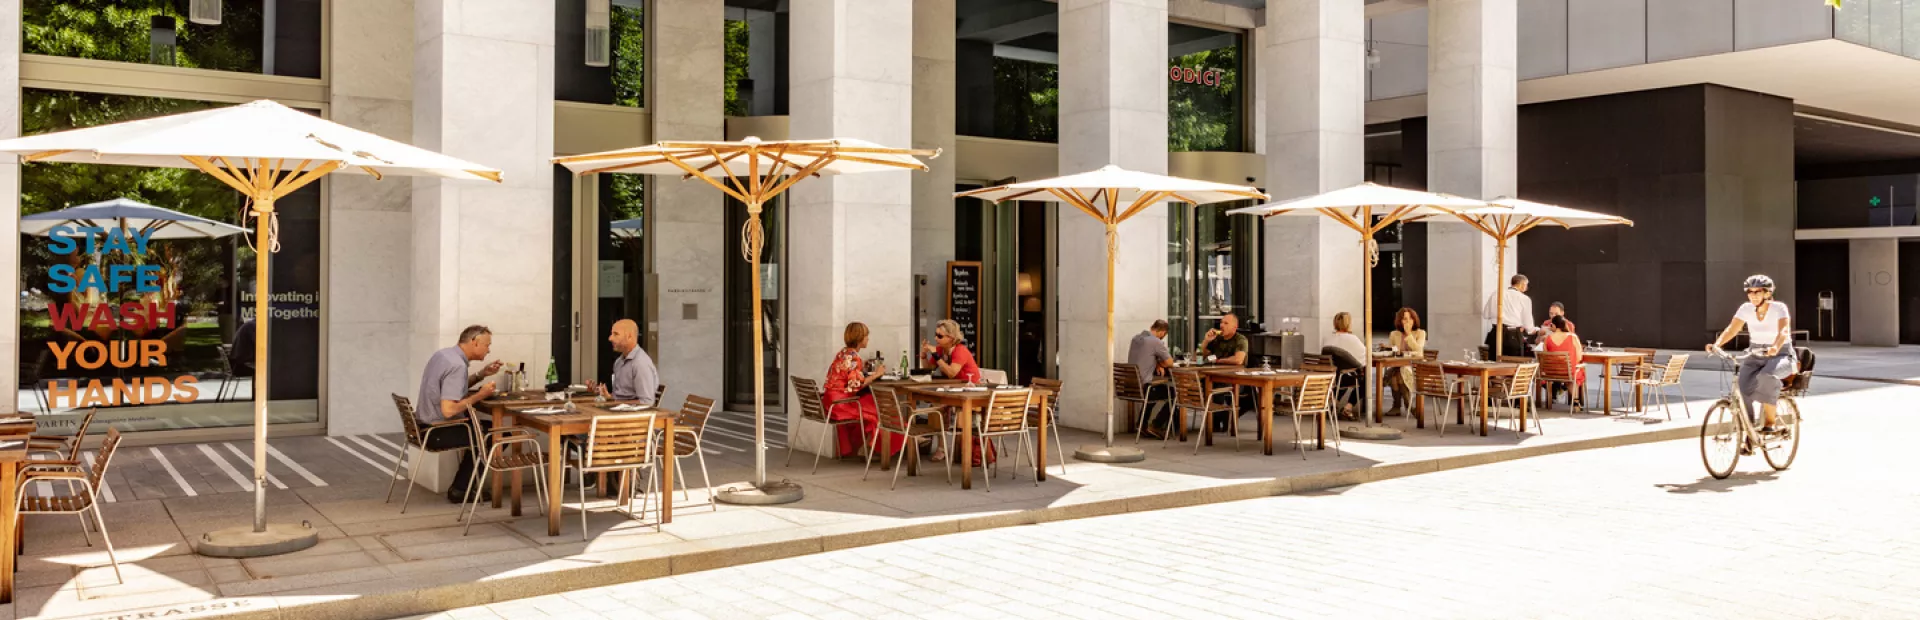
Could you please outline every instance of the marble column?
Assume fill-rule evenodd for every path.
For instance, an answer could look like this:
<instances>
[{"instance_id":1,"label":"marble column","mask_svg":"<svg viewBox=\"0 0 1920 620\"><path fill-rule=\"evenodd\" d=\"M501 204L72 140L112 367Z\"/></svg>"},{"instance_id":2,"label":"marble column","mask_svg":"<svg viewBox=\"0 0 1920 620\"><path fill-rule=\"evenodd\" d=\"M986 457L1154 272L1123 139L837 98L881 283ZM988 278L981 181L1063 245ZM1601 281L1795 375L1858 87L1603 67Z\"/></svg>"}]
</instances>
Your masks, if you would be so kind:
<instances>
[{"instance_id":1,"label":"marble column","mask_svg":"<svg viewBox=\"0 0 1920 620\"><path fill-rule=\"evenodd\" d=\"M866 323L871 332L868 350L886 351L890 360L910 344L913 217L913 176L925 173L901 170L806 179L790 190L787 217L787 368L790 375L822 379L832 358L843 346L843 327L852 320ZM912 102L914 6L909 0L796 0L791 4L790 31L791 136L795 139L855 138L895 147L909 146L913 139ZM790 440L801 450L817 450L818 426L800 421L799 406L788 406Z\"/></svg>"},{"instance_id":2,"label":"marble column","mask_svg":"<svg viewBox=\"0 0 1920 620\"><path fill-rule=\"evenodd\" d=\"M1849 241L1851 283L1848 304L1850 324L1850 343L1859 346L1898 346L1900 333L1900 310L1899 287L1900 278L1899 239L1854 239ZM1791 325L1796 329L1811 329L1816 323L1817 308L1793 308L1804 315L1792 318Z\"/></svg>"},{"instance_id":3,"label":"marble column","mask_svg":"<svg viewBox=\"0 0 1920 620\"><path fill-rule=\"evenodd\" d=\"M913 339L931 338L932 321L939 318L935 308L943 297L945 263L954 259L956 239L954 205L956 149L956 69L955 0L919 0L914 2L912 147L943 150L942 156L928 162L931 171L912 174L912 242L913 274L926 276L928 285L916 291L922 295L922 316L914 318Z\"/></svg>"},{"instance_id":4,"label":"marble column","mask_svg":"<svg viewBox=\"0 0 1920 620\"><path fill-rule=\"evenodd\" d=\"M1517 0L1432 0L1429 20L1428 170L1429 190L1482 199L1517 195L1517 84L1516 80ZM1505 283L1497 281L1494 240L1465 224L1437 223L1428 225L1428 310L1429 350L1456 351L1481 344L1492 322L1482 314L1486 299ZM1513 275L1518 244L1509 244L1504 272ZM1536 321L1546 309L1536 303Z\"/></svg>"},{"instance_id":5,"label":"marble column","mask_svg":"<svg viewBox=\"0 0 1920 620\"><path fill-rule=\"evenodd\" d=\"M669 403L677 407L680 394L696 394L718 399L722 397L724 331L723 288L725 260L741 260L726 253L725 204L720 191L702 182L675 175L656 175L649 179L648 195L653 214L649 234L654 258L649 270L657 282L656 312L647 328L658 333L657 351L652 352L671 394ZM722 0L679 0L653 4L649 16L648 42L655 51L647 90L655 140L724 140L724 4Z\"/></svg>"},{"instance_id":6,"label":"marble column","mask_svg":"<svg viewBox=\"0 0 1920 620\"><path fill-rule=\"evenodd\" d=\"M18 137L22 120L21 92L19 76L21 41L21 0L0 0L0 139ZM7 386L8 397L0 400L0 413L13 413L18 409L14 386L18 386L19 346L19 248L16 243L10 251L0 252L0 273L16 275L0 279L0 296L10 301L0 306L0 386ZM20 167L17 156L0 156L0 239L18 240L20 208Z\"/></svg>"},{"instance_id":7,"label":"marble column","mask_svg":"<svg viewBox=\"0 0 1920 620\"><path fill-rule=\"evenodd\" d=\"M416 0L413 57L413 140L416 145L503 170L504 183L423 178L414 179L411 221L412 257L410 351L407 376L417 377L429 354L455 343L459 332L469 324L487 324L493 333L492 359L524 364L533 377L544 376L551 355L552 205L554 18L553 5L519 0Z\"/></svg>"},{"instance_id":8,"label":"marble column","mask_svg":"<svg viewBox=\"0 0 1920 620\"><path fill-rule=\"evenodd\" d=\"M413 183L403 176L376 180L366 175L340 175L328 177L328 275L327 384L328 432L336 436L399 431L389 393L412 395L418 386L417 368L425 359L411 360L409 348L391 346L410 337L411 271L393 268L411 261ZM410 0L334 0L330 6L330 115L335 122L400 141L412 141L414 1Z\"/></svg>"},{"instance_id":9,"label":"marble column","mask_svg":"<svg viewBox=\"0 0 1920 620\"><path fill-rule=\"evenodd\" d=\"M1362 4L1345 0L1277 0L1268 5L1261 78L1265 94L1265 137L1267 190L1275 201L1296 198L1355 185L1364 180L1364 14ZM1331 331L1332 317L1340 311L1361 315L1363 267L1359 234L1326 217L1282 216L1265 220L1266 248L1264 293L1267 325L1276 327L1280 318L1299 317L1307 351L1318 352L1322 335Z\"/></svg>"},{"instance_id":10,"label":"marble column","mask_svg":"<svg viewBox=\"0 0 1920 620\"><path fill-rule=\"evenodd\" d=\"M1167 169L1167 0L1066 0L1060 3L1059 172L1064 175L1091 171L1110 164L1137 171L1165 173ZM1104 431L1111 389L1111 371L1102 348L1106 338L1107 250L1104 224L1067 205L1058 209L1058 300L1059 368L1064 392L1060 410L1062 425ZM1157 206L1141 212L1120 226L1114 285L1114 361L1124 361L1129 338L1167 315L1167 206Z\"/></svg>"}]
</instances>

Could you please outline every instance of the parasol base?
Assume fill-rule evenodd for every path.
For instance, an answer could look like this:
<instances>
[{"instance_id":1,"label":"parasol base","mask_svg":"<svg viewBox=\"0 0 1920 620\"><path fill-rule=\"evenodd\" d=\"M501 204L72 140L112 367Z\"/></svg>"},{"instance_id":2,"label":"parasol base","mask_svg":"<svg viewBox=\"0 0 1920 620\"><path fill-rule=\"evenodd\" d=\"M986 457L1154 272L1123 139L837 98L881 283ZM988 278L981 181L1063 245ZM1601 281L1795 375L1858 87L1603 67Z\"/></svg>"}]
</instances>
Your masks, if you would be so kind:
<instances>
[{"instance_id":1,"label":"parasol base","mask_svg":"<svg viewBox=\"0 0 1920 620\"><path fill-rule=\"evenodd\" d=\"M304 522L300 524L267 524L265 532L255 532L251 525L235 527L206 533L195 544L196 553L203 556L229 558L252 558L285 554L313 547L318 543L318 532L308 523Z\"/></svg>"},{"instance_id":2,"label":"parasol base","mask_svg":"<svg viewBox=\"0 0 1920 620\"><path fill-rule=\"evenodd\" d=\"M718 491L715 497L719 502L738 505L768 505L792 503L801 500L804 496L804 490L799 484L784 480L777 482L769 482L757 487L751 483L739 483L725 486Z\"/></svg>"},{"instance_id":3,"label":"parasol base","mask_svg":"<svg viewBox=\"0 0 1920 620\"><path fill-rule=\"evenodd\" d=\"M1402 432L1397 429L1385 426L1360 426L1356 425L1340 428L1340 433L1343 438L1366 440L1397 440L1402 438Z\"/></svg>"},{"instance_id":4,"label":"parasol base","mask_svg":"<svg viewBox=\"0 0 1920 620\"><path fill-rule=\"evenodd\" d=\"M1096 445L1084 445L1077 449L1074 456L1077 460L1104 463L1128 463L1144 461L1146 457L1143 451L1135 447L1106 446Z\"/></svg>"}]
</instances>

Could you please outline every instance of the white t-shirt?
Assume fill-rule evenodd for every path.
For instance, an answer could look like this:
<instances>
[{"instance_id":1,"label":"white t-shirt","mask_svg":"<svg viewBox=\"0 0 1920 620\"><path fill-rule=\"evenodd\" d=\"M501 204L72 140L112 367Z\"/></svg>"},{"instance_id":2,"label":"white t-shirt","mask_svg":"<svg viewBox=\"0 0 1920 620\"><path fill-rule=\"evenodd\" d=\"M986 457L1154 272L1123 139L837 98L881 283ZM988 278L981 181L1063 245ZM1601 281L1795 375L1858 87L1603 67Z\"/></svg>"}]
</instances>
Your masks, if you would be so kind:
<instances>
[{"instance_id":1,"label":"white t-shirt","mask_svg":"<svg viewBox=\"0 0 1920 620\"><path fill-rule=\"evenodd\" d=\"M1763 321L1759 316L1756 307L1751 303L1743 303L1734 316L1744 323L1750 334L1750 344L1757 347L1772 346L1780 331L1780 321L1786 319L1791 326L1788 308L1785 304L1777 301L1769 301L1767 315ZM1792 341L1789 333L1787 343Z\"/></svg>"},{"instance_id":2,"label":"white t-shirt","mask_svg":"<svg viewBox=\"0 0 1920 620\"><path fill-rule=\"evenodd\" d=\"M1323 346L1333 346L1345 350L1351 354L1356 361L1365 364L1367 351L1366 346L1356 335L1349 332L1336 332L1327 336L1323 341Z\"/></svg>"}]
</instances>

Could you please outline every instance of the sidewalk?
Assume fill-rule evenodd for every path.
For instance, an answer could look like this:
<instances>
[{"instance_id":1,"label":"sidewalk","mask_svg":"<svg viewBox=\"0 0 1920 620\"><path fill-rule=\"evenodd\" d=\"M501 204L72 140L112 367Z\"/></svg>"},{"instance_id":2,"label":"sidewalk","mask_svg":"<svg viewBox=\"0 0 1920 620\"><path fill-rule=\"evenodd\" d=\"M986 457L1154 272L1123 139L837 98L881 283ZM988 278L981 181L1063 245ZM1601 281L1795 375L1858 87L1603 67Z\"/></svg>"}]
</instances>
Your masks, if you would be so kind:
<instances>
[{"instance_id":1,"label":"sidewalk","mask_svg":"<svg viewBox=\"0 0 1920 620\"><path fill-rule=\"evenodd\" d=\"M701 489L676 502L675 521L656 534L652 522L635 522L598 500L589 519L593 541L581 543L578 512L565 511L560 537L545 536L545 520L531 504L517 520L503 510L483 510L469 537L454 522L458 507L419 489L406 516L381 499L388 485L376 459L340 457L339 463L363 471L350 478L331 468L308 468L327 485L314 485L277 459L269 469L286 488L269 491L269 514L275 522L309 522L322 533L320 546L297 553L262 559L226 560L193 556L189 539L205 531L250 522L251 494L239 489L143 499L157 482L131 476L117 482L121 496L103 506L128 582L116 585L103 549L86 547L72 518L31 516L15 604L0 607L0 618L191 618L221 615L256 618L378 618L414 614L897 540L982 529L1302 492L1551 453L1691 437L1720 377L1700 371L1687 380L1695 418L1685 419L1676 405L1672 423L1658 410L1618 417L1545 412L1545 436L1496 429L1486 438L1452 425L1443 438L1430 427L1393 442L1346 441L1344 455L1310 450L1305 460L1292 448L1290 421L1278 419L1275 455L1262 457L1252 441L1236 452L1230 439L1193 455L1191 443L1166 449L1150 444L1143 464L1111 465L1069 462L1064 476L1053 454L1050 480L1035 487L1028 472L967 491L945 483L937 466L889 491L886 471L862 482L860 462L823 461L818 475L807 474L811 454L782 468L783 448L770 453L770 473L805 484L807 499L795 504L768 507L712 506ZM742 425L741 413L728 413L712 430L708 459L716 484L745 480L751 471L750 452L724 429ZM299 438L313 446L275 444L286 453L325 448L346 452L398 441L384 438ZM1827 380L1816 388L1827 392L1875 389L1871 384ZM1066 448L1099 440L1091 433L1068 430ZM1411 420L1389 417L1390 424L1406 429ZM576 506L577 491L568 487L568 506Z\"/></svg>"}]
</instances>

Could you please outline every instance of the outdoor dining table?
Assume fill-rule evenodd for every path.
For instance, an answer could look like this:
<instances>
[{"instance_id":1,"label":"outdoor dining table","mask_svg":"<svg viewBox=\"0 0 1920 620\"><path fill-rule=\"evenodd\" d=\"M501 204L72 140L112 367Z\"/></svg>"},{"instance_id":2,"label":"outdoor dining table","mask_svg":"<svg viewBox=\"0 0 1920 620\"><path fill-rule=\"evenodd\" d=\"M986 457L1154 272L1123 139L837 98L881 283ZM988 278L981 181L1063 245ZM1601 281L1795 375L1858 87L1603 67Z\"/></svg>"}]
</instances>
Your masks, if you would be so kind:
<instances>
[{"instance_id":1,"label":"outdoor dining table","mask_svg":"<svg viewBox=\"0 0 1920 620\"><path fill-rule=\"evenodd\" d=\"M5 420L0 420L0 542L9 552L0 555L0 581L0 603L13 603L15 584L16 557L23 539L23 523L18 513L18 478L21 467L30 462L26 451L28 444L27 438L36 428L33 414L25 412L6 414Z\"/></svg>"},{"instance_id":2,"label":"outdoor dining table","mask_svg":"<svg viewBox=\"0 0 1920 620\"><path fill-rule=\"evenodd\" d=\"M1375 403L1384 403L1383 392L1387 376L1392 369L1409 367L1425 360L1423 355L1404 355L1377 353L1372 358L1372 367L1375 374L1373 385ZM1415 398L1413 407L1418 427L1424 428L1424 399ZM1375 424L1384 423L1384 413L1380 406L1375 406Z\"/></svg>"},{"instance_id":3,"label":"outdoor dining table","mask_svg":"<svg viewBox=\"0 0 1920 620\"><path fill-rule=\"evenodd\" d=\"M993 390L982 386L967 388L953 381L895 381L875 383L904 391L917 401L950 408L954 411L961 436L961 445L957 455L960 462L962 489L972 489L973 448L974 436L973 412L984 408L990 401ZM1038 439L1035 443L1036 463L1043 464L1047 462L1047 439L1050 431L1049 416L1041 415L1037 427ZM1033 393L1035 400L1031 405L1045 411L1050 392L1036 389ZM1038 481L1048 480L1045 466L1035 466Z\"/></svg>"},{"instance_id":4,"label":"outdoor dining table","mask_svg":"<svg viewBox=\"0 0 1920 620\"><path fill-rule=\"evenodd\" d=\"M503 424L511 426L515 417L510 408L532 408L558 405L561 401L546 400L544 392L538 391L500 392L475 404L479 412L487 415L489 420L498 428ZM508 476L493 476L491 482L492 508L501 508L503 500L503 485L511 482L510 514L517 517L522 514L520 489L524 482L519 471L513 471L509 480L502 481ZM593 403L597 397L591 393L571 394L567 400L576 403ZM476 454L476 461L481 456Z\"/></svg>"},{"instance_id":5,"label":"outdoor dining table","mask_svg":"<svg viewBox=\"0 0 1920 620\"><path fill-rule=\"evenodd\" d=\"M1615 365L1644 361L1645 354L1620 351L1595 350L1582 352L1582 363L1600 366L1601 372L1602 396L1603 400L1602 413L1610 415L1613 411L1611 407L1611 393L1610 384ZM1636 411L1642 405L1639 386L1635 385Z\"/></svg>"},{"instance_id":6,"label":"outdoor dining table","mask_svg":"<svg viewBox=\"0 0 1920 620\"><path fill-rule=\"evenodd\" d=\"M1442 364L1443 371L1447 374L1466 377L1477 377L1479 382L1479 405L1480 415L1479 434L1485 437L1488 433L1488 409L1492 377L1511 377L1517 372L1520 364L1503 362L1471 362L1449 361ZM1527 399L1527 403L1520 411L1518 428L1524 429L1526 420L1532 406L1531 399ZM1424 427L1424 418L1420 423Z\"/></svg>"},{"instance_id":7,"label":"outdoor dining table","mask_svg":"<svg viewBox=\"0 0 1920 620\"><path fill-rule=\"evenodd\" d=\"M495 418L495 428L517 426L543 433L546 437L548 494L547 507L548 535L559 536L565 453L562 441L565 436L590 433L593 419L598 416L648 413L653 415L653 430L663 439L659 449L662 486L660 494L660 524L671 523L673 516L672 482L674 478L676 439L675 427L678 411L650 408L631 411L618 411L608 408L620 403L610 401L606 403L575 403L576 412L547 414L527 413L528 409L553 406L553 402L540 405L503 408L503 414ZM519 501L520 488L516 480L513 494L516 507ZM627 491L622 484L622 500Z\"/></svg>"},{"instance_id":8,"label":"outdoor dining table","mask_svg":"<svg viewBox=\"0 0 1920 620\"><path fill-rule=\"evenodd\" d=\"M1200 370L1200 375L1211 384L1255 387L1259 390L1259 430L1263 443L1263 455L1273 455L1273 435L1272 431L1273 397L1276 388L1300 388L1311 373L1294 370L1265 370L1237 367L1218 367ZM1322 417L1316 425L1316 447L1324 450L1326 429L1329 420ZM1211 442L1211 424L1203 424L1206 441ZM1209 385L1206 391L1211 392L1213 387Z\"/></svg>"}]
</instances>

